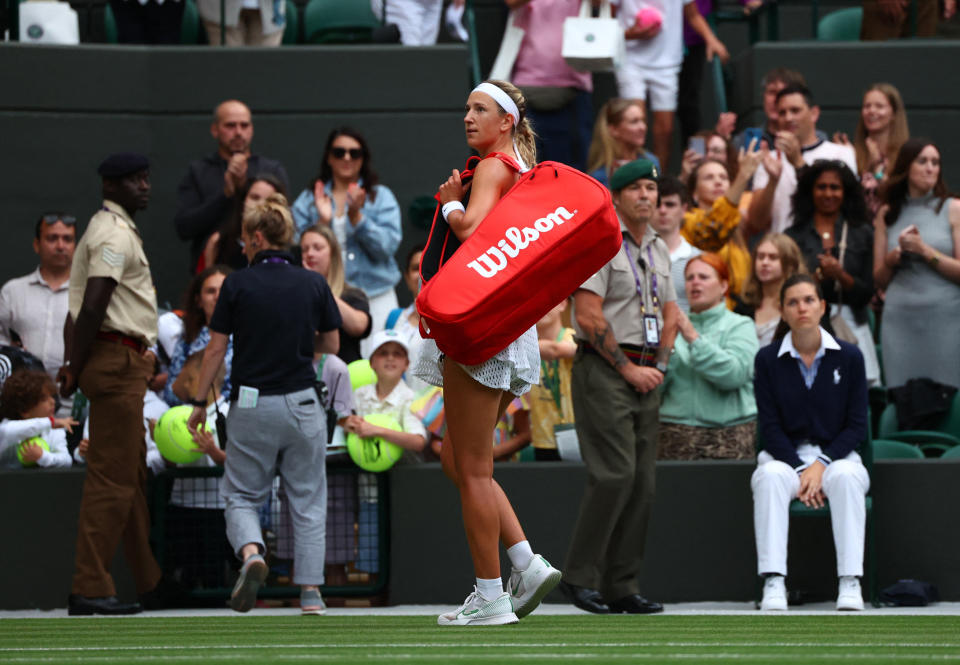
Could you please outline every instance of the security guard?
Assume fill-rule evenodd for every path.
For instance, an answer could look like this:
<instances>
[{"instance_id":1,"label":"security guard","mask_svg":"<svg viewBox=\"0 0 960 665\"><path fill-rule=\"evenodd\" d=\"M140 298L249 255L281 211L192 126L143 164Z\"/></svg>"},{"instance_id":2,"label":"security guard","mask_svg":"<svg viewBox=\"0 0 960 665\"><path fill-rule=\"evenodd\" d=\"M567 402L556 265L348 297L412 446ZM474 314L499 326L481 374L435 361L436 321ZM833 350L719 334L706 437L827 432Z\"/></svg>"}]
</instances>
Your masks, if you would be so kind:
<instances>
[{"instance_id":1,"label":"security guard","mask_svg":"<svg viewBox=\"0 0 960 665\"><path fill-rule=\"evenodd\" d=\"M75 570L67 611L72 615L140 613L140 603L121 603L116 597L114 583L108 569L120 540L140 596L155 592L162 575L149 546L149 516L145 493L146 478L143 403L148 381L154 372L155 357L149 350L157 338L157 310L155 290L134 215L147 206L150 194L149 163L145 156L125 152L106 158L99 166L104 201L77 246L72 266L69 294L69 312L64 332L67 361L58 374L62 396L70 396L78 385L90 402L90 443L78 527Z\"/></svg>"},{"instance_id":2,"label":"security guard","mask_svg":"<svg viewBox=\"0 0 960 665\"><path fill-rule=\"evenodd\" d=\"M658 387L663 381L677 329L677 308L668 248L649 224L658 207L657 169L651 161L639 159L620 167L612 176L610 184L623 235L622 251L575 292L575 329L579 347L572 369L572 394L576 426L581 452L589 477L565 565L561 589L577 607L595 613L650 613L662 611L662 606L639 595L638 581L654 490L659 401Z\"/></svg>"}]
</instances>

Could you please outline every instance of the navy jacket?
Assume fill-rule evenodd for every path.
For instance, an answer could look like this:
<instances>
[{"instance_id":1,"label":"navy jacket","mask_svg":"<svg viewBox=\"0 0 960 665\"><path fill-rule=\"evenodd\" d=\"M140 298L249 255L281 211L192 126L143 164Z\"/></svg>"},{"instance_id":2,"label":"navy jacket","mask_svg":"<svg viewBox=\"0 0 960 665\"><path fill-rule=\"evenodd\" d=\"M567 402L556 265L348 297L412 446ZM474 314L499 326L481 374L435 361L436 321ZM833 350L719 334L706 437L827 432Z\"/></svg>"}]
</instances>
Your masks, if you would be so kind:
<instances>
[{"instance_id":1,"label":"navy jacket","mask_svg":"<svg viewBox=\"0 0 960 665\"><path fill-rule=\"evenodd\" d=\"M832 460L842 459L861 444L867 437L867 389L863 356L855 345L839 341L840 350L827 349L820 365L812 387L807 389L796 359L788 353L778 357L781 343L777 340L759 351L755 359L755 395L758 411L758 430L764 443L764 449L776 458L796 468L805 465L796 452L799 445L806 441L819 445L825 456Z\"/></svg>"}]
</instances>

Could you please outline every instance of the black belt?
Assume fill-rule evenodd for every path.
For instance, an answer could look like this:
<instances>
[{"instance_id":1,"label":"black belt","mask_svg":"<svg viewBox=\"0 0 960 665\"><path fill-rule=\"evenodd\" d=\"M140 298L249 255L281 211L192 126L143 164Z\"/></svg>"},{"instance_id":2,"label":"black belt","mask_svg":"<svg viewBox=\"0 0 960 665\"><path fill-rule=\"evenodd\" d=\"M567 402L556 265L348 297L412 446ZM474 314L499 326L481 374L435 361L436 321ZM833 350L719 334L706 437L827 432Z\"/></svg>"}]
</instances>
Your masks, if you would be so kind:
<instances>
[{"instance_id":1,"label":"black belt","mask_svg":"<svg viewBox=\"0 0 960 665\"><path fill-rule=\"evenodd\" d=\"M629 344L620 344L619 346L627 359L634 364L647 367L655 367L657 362L656 359L656 350ZM598 355L602 355L594 346L582 340L578 342L579 347L583 352Z\"/></svg>"}]
</instances>

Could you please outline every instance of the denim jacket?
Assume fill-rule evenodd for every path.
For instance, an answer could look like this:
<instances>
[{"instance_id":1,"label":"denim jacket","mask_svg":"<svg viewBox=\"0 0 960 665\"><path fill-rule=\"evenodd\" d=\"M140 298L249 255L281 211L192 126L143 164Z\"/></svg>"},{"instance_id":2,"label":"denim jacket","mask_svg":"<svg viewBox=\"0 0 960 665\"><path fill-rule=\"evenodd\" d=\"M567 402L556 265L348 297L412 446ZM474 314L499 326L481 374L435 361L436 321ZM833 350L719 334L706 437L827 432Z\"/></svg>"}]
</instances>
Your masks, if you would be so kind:
<instances>
[{"instance_id":1,"label":"denim jacket","mask_svg":"<svg viewBox=\"0 0 960 665\"><path fill-rule=\"evenodd\" d=\"M361 220L356 226L348 222L346 226L347 240L344 250L345 278L348 283L363 290L370 299L391 289L399 282L401 274L394 257L402 238L400 209L396 198L388 188L377 184L375 201L368 196L361 210ZM294 202L291 209L295 224L295 237L297 241L304 230L318 223L318 217L312 189L305 189ZM325 187L326 193L332 197L332 186L329 182Z\"/></svg>"}]
</instances>

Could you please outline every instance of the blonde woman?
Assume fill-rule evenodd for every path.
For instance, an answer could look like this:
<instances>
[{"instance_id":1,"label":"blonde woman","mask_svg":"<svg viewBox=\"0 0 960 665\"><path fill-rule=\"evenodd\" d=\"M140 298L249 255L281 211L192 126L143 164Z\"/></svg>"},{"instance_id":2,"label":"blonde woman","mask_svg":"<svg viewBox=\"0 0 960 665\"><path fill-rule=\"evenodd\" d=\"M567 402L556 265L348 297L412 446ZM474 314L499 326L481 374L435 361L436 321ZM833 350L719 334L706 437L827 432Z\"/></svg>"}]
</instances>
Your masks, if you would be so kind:
<instances>
[{"instance_id":1,"label":"blonde woman","mask_svg":"<svg viewBox=\"0 0 960 665\"><path fill-rule=\"evenodd\" d=\"M316 374L313 365L314 351L336 353L339 345L337 330L342 324L337 304L324 278L298 266L289 251L294 225L285 198L275 194L243 216L242 241L251 267L231 273L224 281L209 326L211 333L202 363L197 393L187 402L195 406L187 423L197 439L196 428L206 420L206 396L226 350L227 340L232 334L234 351L231 375L234 379L228 423L228 449L222 487L228 538L234 551L244 562L230 598L230 607L244 613L254 606L259 588L266 578L265 546L258 511L271 492L274 477L278 471L293 519L295 539L294 583L301 585L301 612L318 615L326 609L318 589L324 582L325 532L327 494L325 470L326 431L324 410L314 386Z\"/></svg>"},{"instance_id":2,"label":"blonde woman","mask_svg":"<svg viewBox=\"0 0 960 665\"><path fill-rule=\"evenodd\" d=\"M303 267L319 274L325 278L334 296L344 324L340 329L340 350L337 355L347 364L361 358L360 341L368 337L372 328L369 302L363 291L346 283L341 250L334 231L328 226L318 224L303 231L300 238L300 245Z\"/></svg>"},{"instance_id":3,"label":"blonde woman","mask_svg":"<svg viewBox=\"0 0 960 665\"><path fill-rule=\"evenodd\" d=\"M899 91L890 83L875 83L864 94L860 116L852 144L855 150L858 172L864 191L868 212L871 216L875 215L880 205L878 187L884 183L900 149L910 136L905 107ZM835 142L850 144L849 138L844 134L838 134L833 137Z\"/></svg>"},{"instance_id":4,"label":"blonde woman","mask_svg":"<svg viewBox=\"0 0 960 665\"><path fill-rule=\"evenodd\" d=\"M760 240L754 249L751 259L751 272L743 288L742 302L734 311L753 318L760 347L765 346L773 341L774 334L781 320L780 307L780 292L782 284L791 276L798 273L807 274L807 269L800 248L793 239L783 233L769 233Z\"/></svg>"},{"instance_id":5,"label":"blonde woman","mask_svg":"<svg viewBox=\"0 0 960 665\"><path fill-rule=\"evenodd\" d=\"M611 174L622 165L640 158L650 160L660 171L660 164L656 156L644 149L648 126L642 101L622 98L613 98L605 103L597 115L588 157L588 174L607 186Z\"/></svg>"},{"instance_id":6,"label":"blonde woman","mask_svg":"<svg viewBox=\"0 0 960 665\"><path fill-rule=\"evenodd\" d=\"M459 489L464 525L476 575L476 587L459 608L438 617L439 626L513 624L537 607L544 596L560 582L561 573L542 557L534 554L505 492L493 478L493 438L496 424L514 398L528 392L532 384L539 382L540 360L536 328L532 327L502 351L479 365L463 365L440 353L433 340L426 340L415 373L429 383L443 387L448 439L443 444L441 459L445 471ZM477 86L468 96L464 121L467 145L482 157L467 188L456 169L438 190L445 222L459 241L467 240L502 197L535 162L536 154L533 131L526 117L526 103L520 90L504 81L487 81ZM505 546L513 568L506 592L500 575L499 542ZM425 264L428 251L421 263L421 274L426 278Z\"/></svg>"}]
</instances>

